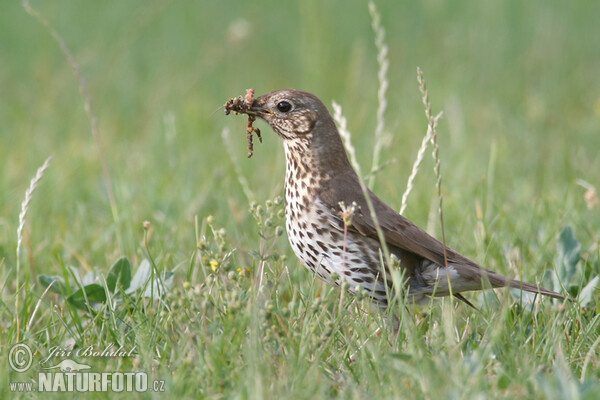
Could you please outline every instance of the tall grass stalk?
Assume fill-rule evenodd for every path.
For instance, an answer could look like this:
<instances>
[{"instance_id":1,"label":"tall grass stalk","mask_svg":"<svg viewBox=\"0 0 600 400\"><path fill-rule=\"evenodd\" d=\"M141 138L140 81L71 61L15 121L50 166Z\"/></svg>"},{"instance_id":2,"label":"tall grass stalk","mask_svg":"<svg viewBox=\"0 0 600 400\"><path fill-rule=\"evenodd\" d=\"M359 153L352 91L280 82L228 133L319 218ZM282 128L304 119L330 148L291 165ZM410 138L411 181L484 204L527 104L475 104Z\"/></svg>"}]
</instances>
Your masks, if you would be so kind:
<instances>
[{"instance_id":1,"label":"tall grass stalk","mask_svg":"<svg viewBox=\"0 0 600 400\"><path fill-rule=\"evenodd\" d=\"M446 271L450 295L452 298L452 289L449 274L446 248L446 244L444 224L443 213L443 197L441 189L442 179L440 167L441 163L439 155L439 146L437 140L437 122L442 115L442 111L435 116L432 116L431 109L431 104L429 101L429 97L425 80L421 68L417 66L417 79L422 97L422 101L425 107L425 113L428 123L428 133L433 150L432 151L432 156L434 160L434 171L436 178L436 186L439 204L438 205L438 213L440 220L440 227L443 246L444 266L446 267Z\"/></svg>"},{"instance_id":2,"label":"tall grass stalk","mask_svg":"<svg viewBox=\"0 0 600 400\"><path fill-rule=\"evenodd\" d=\"M429 123L428 125L426 133L423 138L415 160L412 167L411 173L409 177L407 182L407 186L402 196L400 212L398 213L403 214L407 207L407 203L408 197L413 188L414 184L414 180L419 170L420 165L424 157L425 151L431 139L431 129ZM435 123L437 126L437 117Z\"/></svg>"},{"instance_id":3,"label":"tall grass stalk","mask_svg":"<svg viewBox=\"0 0 600 400\"><path fill-rule=\"evenodd\" d=\"M421 162L422 163L427 145L431 142L433 132L436 132L437 125L439 120L443 114L443 112L439 113L431 119L431 108L428 100L424 100L426 108L426 115L428 119L428 124L426 132L423 138L415 160L412 167L411 173L408 179L406 188L402 196L400 212L398 213L403 214L406 209L408 197L413 188L415 179L420 167ZM434 157L434 161L438 164L439 160ZM424 89L420 88L422 95Z\"/></svg>"},{"instance_id":4,"label":"tall grass stalk","mask_svg":"<svg viewBox=\"0 0 600 400\"><path fill-rule=\"evenodd\" d=\"M48 285L38 300L34 309L32 313L31 314L29 321L26 327L26 331L29 331L33 322L35 315L36 315L40 305L41 305L42 301L48 292L51 288L57 281L55 280Z\"/></svg>"},{"instance_id":5,"label":"tall grass stalk","mask_svg":"<svg viewBox=\"0 0 600 400\"><path fill-rule=\"evenodd\" d=\"M372 28L375 34L375 44L378 51L377 57L378 67L378 82L379 80L378 97L377 122L375 132L375 142L373 152L373 157L371 170L368 179L368 185L371 189L375 182L376 171L380 170L380 153L386 138L384 137L385 123L384 115L387 107L386 93L389 85L387 74L389 66L388 51L388 47L385 41L385 30L381 24L381 18L376 8L375 4L371 1L369 4L369 11L371 16Z\"/></svg>"},{"instance_id":6,"label":"tall grass stalk","mask_svg":"<svg viewBox=\"0 0 600 400\"><path fill-rule=\"evenodd\" d=\"M79 65L63 39L46 18L29 4L29 0L23 0L22 5L26 12L33 17L44 26L58 45L66 58L67 62L72 69L78 84L79 90L84 102L84 108L88 118L92 135L97 149L107 193L108 198L114 222L118 225L119 219L118 210L116 200L112 188L110 173L103 153L101 140L96 117L92 107L92 99L87 88L87 84L81 72ZM122 241L120 237L119 229L116 229L118 243L122 245Z\"/></svg>"},{"instance_id":7,"label":"tall grass stalk","mask_svg":"<svg viewBox=\"0 0 600 400\"><path fill-rule=\"evenodd\" d=\"M333 116L339 128L339 132L350 159L350 161L358 176L360 186L376 230L387 265L391 265L391 259L383 233L380 225L366 185L362 176L360 165L357 160L355 148L353 146L351 142L351 135L347 127L347 119L343 116L342 107L333 100L332 105L334 112Z\"/></svg>"},{"instance_id":8,"label":"tall grass stalk","mask_svg":"<svg viewBox=\"0 0 600 400\"><path fill-rule=\"evenodd\" d=\"M20 281L20 251L23 238L23 232L26 220L27 213L34 193L40 182L43 177L45 171L48 167L51 159L49 156L37 171L35 175L31 180L28 188L25 193L25 197L21 205L21 211L19 215L19 224L17 230L16 262L16 282L15 305L15 313L17 325L17 343L20 338L19 303Z\"/></svg>"}]
</instances>

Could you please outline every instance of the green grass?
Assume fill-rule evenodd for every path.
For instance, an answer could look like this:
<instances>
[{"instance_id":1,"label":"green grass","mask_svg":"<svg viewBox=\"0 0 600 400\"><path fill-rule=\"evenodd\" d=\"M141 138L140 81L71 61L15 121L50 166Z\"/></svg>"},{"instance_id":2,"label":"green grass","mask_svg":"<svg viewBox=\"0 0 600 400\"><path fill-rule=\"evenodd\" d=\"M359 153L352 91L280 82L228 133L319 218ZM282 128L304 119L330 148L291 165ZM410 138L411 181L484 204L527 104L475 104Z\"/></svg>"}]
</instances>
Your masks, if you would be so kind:
<instances>
[{"instance_id":1,"label":"green grass","mask_svg":"<svg viewBox=\"0 0 600 400\"><path fill-rule=\"evenodd\" d=\"M363 170L370 168L377 109L377 61L367 4L362 1L305 1L272 3L265 1L191 2L145 2L51 1L32 3L49 20L74 55L91 96L118 214L112 213L98 151L72 69L47 30L15 1L5 4L0 15L0 157L3 167L0 176L0 362L6 366L0 377L0 390L9 397L8 384L37 377L38 363L52 346L104 347L113 342L139 351L137 358L75 358L98 371L145 371L166 383L165 394L142 393L138 397L235 398L600 398L600 296L597 288L586 307L542 300L532 309L505 291L467 296L483 309L479 313L448 299L420 309L394 308L401 321L400 335L393 337L382 313L369 311L369 300L353 298L314 279L296 260L284 235L276 197L282 194L284 161L280 140L262 123L264 144L255 144L254 158L246 160L245 120L211 113L228 99L252 87L260 94L283 87L312 91L328 105L335 99L344 109ZM377 2L390 51L387 127L393 141L382 149L381 162L394 161L378 174L374 192L397 209L426 124L416 80L416 65L424 69L434 113L445 110L438 128L443 183L445 231L449 246L503 274L552 285L549 272L567 270L560 254L577 246L560 233L570 225L580 245L580 258L568 283L574 293L598 274L600 206L588 210L579 178L600 190L600 59L596 1L535 1ZM98 282L108 295L123 299L118 307L101 306L100 314L75 308L56 292L44 293L39 275L62 275L71 294L79 289L68 267L106 277L111 265L125 255L135 270L147 258L156 272L174 271L173 287L161 299L111 292L103 279ZM440 238L435 181L429 149L409 200L406 216ZM21 203L31 177L48 156L54 157L29 205L17 281L15 253ZM8 367L9 348L19 340L36 350L33 369L20 375ZM231 151L261 210L246 197L220 133L225 126L231 130ZM264 265L263 288L256 291L256 273Z\"/></svg>"}]
</instances>

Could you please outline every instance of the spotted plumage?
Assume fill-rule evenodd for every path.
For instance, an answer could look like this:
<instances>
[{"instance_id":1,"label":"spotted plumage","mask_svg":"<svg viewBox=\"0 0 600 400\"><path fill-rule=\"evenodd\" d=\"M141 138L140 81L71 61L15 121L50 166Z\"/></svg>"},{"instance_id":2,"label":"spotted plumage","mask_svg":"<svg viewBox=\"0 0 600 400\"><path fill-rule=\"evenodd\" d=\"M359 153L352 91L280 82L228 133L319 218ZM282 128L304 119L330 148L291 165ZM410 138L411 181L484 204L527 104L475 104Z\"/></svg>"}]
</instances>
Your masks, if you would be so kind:
<instances>
[{"instance_id":1,"label":"spotted plumage","mask_svg":"<svg viewBox=\"0 0 600 400\"><path fill-rule=\"evenodd\" d=\"M266 94L254 100L248 114L264 119L283 140L286 157L285 198L286 228L291 246L303 265L322 279L332 284L338 284L342 281L348 282L351 291L360 286L384 309L387 305L387 291L391 286L390 266L380 261L381 245L357 177L348 160L335 124L327 109L318 98L307 92L292 90L281 90ZM420 304L431 297L450 295L450 290L461 299L466 300L459 293L489 287L509 286L562 299L560 294L540 287L508 278L483 268L450 248L445 248L449 267L444 267L444 247L441 243L396 212L373 194L368 192L389 251L404 273L403 286L410 300ZM349 225L344 223L340 203L357 205ZM335 283L332 277L334 273L340 278Z\"/></svg>"},{"instance_id":2,"label":"spotted plumage","mask_svg":"<svg viewBox=\"0 0 600 400\"><path fill-rule=\"evenodd\" d=\"M319 198L318 191L323 181L332 179L327 173L317 174L310 172L316 169L315 161L310 152L312 136L309 132L304 137L286 140L284 144L286 160L285 197L286 228L290 243L296 255L306 267L320 278L331 284L339 284L342 280L347 281L353 291L359 285L372 294L379 303L386 303L385 285L378 279L377 272L372 266L378 263L378 244L375 240L357 236L354 232L347 233L345 248L344 241L343 226L331 225L337 223L329 217L334 211ZM334 272L341 278L335 282L331 277Z\"/></svg>"}]
</instances>

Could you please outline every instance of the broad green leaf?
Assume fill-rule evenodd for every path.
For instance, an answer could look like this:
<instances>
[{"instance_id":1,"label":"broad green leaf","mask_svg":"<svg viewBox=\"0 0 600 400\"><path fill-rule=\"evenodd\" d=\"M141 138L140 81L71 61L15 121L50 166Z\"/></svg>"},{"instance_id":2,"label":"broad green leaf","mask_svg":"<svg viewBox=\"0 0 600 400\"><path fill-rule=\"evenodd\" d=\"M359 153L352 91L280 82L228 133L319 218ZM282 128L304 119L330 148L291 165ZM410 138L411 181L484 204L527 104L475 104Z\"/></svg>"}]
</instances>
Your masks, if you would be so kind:
<instances>
[{"instance_id":1,"label":"broad green leaf","mask_svg":"<svg viewBox=\"0 0 600 400\"><path fill-rule=\"evenodd\" d=\"M582 289L578 297L580 305L583 307L587 306L591 300L594 292L599 282L600 278L599 276L596 276L596 277L589 281L587 285Z\"/></svg>"},{"instance_id":2,"label":"broad green leaf","mask_svg":"<svg viewBox=\"0 0 600 400\"><path fill-rule=\"evenodd\" d=\"M91 271L85 273L85 275L81 278L80 283L82 286L86 286L91 284L94 283L100 283L100 281L98 275Z\"/></svg>"},{"instance_id":3,"label":"broad green leaf","mask_svg":"<svg viewBox=\"0 0 600 400\"><path fill-rule=\"evenodd\" d=\"M133 277L130 284L128 290L127 288L126 293L130 293L138 289L143 288L150 278L152 272L152 268L149 261L145 258L140 264Z\"/></svg>"},{"instance_id":4,"label":"broad green leaf","mask_svg":"<svg viewBox=\"0 0 600 400\"><path fill-rule=\"evenodd\" d=\"M162 297L171 287L173 282L174 275L175 274L169 271L165 271L160 275L160 279L156 276L148 282L145 288L143 295L144 297L149 298L157 299Z\"/></svg>"},{"instance_id":5,"label":"broad green leaf","mask_svg":"<svg viewBox=\"0 0 600 400\"><path fill-rule=\"evenodd\" d=\"M125 292L129 294L137 290L143 290L142 296L144 297L157 299L164 295L172 286L174 275L171 271L163 271L160 276L152 274L152 267L150 263L146 258L140 264L133 277L130 286Z\"/></svg>"},{"instance_id":6,"label":"broad green leaf","mask_svg":"<svg viewBox=\"0 0 600 400\"><path fill-rule=\"evenodd\" d=\"M149 297L158 298L164 296L167 291L172 287L174 277L174 273L169 271L165 271L160 275L160 279L154 279L155 282L154 287L154 293L150 293L150 286L147 287L145 293L144 292L145 297Z\"/></svg>"},{"instance_id":7,"label":"broad green leaf","mask_svg":"<svg viewBox=\"0 0 600 400\"><path fill-rule=\"evenodd\" d=\"M122 257L113 264L110 269L106 279L107 285L110 292L114 293L118 284L120 289L124 290L128 289L131 283L131 268L129 260L125 257Z\"/></svg>"},{"instance_id":8,"label":"broad green leaf","mask_svg":"<svg viewBox=\"0 0 600 400\"><path fill-rule=\"evenodd\" d=\"M556 263L556 273L553 277L555 290L561 287L561 282L563 286L567 287L574 283L572 280L577 271L576 266L580 259L580 255L581 245L575 236L571 227L569 225L563 229L558 238L558 251Z\"/></svg>"},{"instance_id":9,"label":"broad green leaf","mask_svg":"<svg viewBox=\"0 0 600 400\"><path fill-rule=\"evenodd\" d=\"M86 295L89 303L100 303L106 301L106 293L104 287L98 284L91 284L86 286L85 286L74 293L67 299L69 303L73 304L76 307L84 309L87 309L86 304ZM83 291L83 290L85 290L85 296Z\"/></svg>"},{"instance_id":10,"label":"broad green leaf","mask_svg":"<svg viewBox=\"0 0 600 400\"><path fill-rule=\"evenodd\" d=\"M55 293L62 294L66 293L66 287L65 282L63 278L59 276L48 276L43 274L38 276L38 282L46 288L53 282L55 282L49 290Z\"/></svg>"}]
</instances>

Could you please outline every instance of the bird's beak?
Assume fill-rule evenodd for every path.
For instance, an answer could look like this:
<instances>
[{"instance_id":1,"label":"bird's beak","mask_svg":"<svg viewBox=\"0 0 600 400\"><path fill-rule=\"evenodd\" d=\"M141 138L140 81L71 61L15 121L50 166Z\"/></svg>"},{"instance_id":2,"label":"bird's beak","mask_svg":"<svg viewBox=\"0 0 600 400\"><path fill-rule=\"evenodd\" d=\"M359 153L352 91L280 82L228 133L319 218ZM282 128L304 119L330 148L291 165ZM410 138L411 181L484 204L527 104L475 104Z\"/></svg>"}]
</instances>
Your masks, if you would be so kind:
<instances>
[{"instance_id":1,"label":"bird's beak","mask_svg":"<svg viewBox=\"0 0 600 400\"><path fill-rule=\"evenodd\" d=\"M264 119L268 118L273 113L265 106L269 100L265 96L261 96L253 100L251 107L247 110L247 114L258 117Z\"/></svg>"},{"instance_id":2,"label":"bird's beak","mask_svg":"<svg viewBox=\"0 0 600 400\"><path fill-rule=\"evenodd\" d=\"M253 105L251 108L246 111L246 112L248 115L259 116L264 110L261 108Z\"/></svg>"},{"instance_id":3,"label":"bird's beak","mask_svg":"<svg viewBox=\"0 0 600 400\"><path fill-rule=\"evenodd\" d=\"M258 117L263 118L264 118L271 113L271 112L256 104L256 103L252 105L250 109L245 112L249 115L256 116Z\"/></svg>"}]
</instances>

